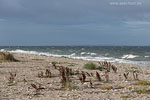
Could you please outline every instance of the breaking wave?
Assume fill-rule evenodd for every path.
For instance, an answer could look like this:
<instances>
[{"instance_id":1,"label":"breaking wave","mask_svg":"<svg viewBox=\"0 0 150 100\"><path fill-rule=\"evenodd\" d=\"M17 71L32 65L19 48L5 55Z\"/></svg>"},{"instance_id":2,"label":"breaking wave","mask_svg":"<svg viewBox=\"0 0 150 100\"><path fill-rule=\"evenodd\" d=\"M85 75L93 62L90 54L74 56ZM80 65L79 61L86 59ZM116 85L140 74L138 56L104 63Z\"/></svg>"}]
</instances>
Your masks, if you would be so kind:
<instances>
[{"instance_id":1,"label":"breaking wave","mask_svg":"<svg viewBox=\"0 0 150 100\"><path fill-rule=\"evenodd\" d=\"M127 55L123 55L122 58L125 59L130 59L135 58L140 56L136 55L129 54Z\"/></svg>"},{"instance_id":2,"label":"breaking wave","mask_svg":"<svg viewBox=\"0 0 150 100\"><path fill-rule=\"evenodd\" d=\"M45 52L29 51L19 49L13 50L9 50L1 49L0 51L5 51L13 53L17 53L32 54L46 56L62 57L74 58L75 59L80 59L92 61L107 61L111 62L126 63L137 64L141 65L145 65L147 63L144 61L134 61L128 60L126 59L138 57L137 55L133 55L131 54L127 55L123 55L122 58L118 59L120 58L110 57L100 56L96 56L96 53L85 52L81 52L79 57L78 55L75 54L77 53L73 53L69 55L67 55L53 54L49 52Z\"/></svg>"}]
</instances>

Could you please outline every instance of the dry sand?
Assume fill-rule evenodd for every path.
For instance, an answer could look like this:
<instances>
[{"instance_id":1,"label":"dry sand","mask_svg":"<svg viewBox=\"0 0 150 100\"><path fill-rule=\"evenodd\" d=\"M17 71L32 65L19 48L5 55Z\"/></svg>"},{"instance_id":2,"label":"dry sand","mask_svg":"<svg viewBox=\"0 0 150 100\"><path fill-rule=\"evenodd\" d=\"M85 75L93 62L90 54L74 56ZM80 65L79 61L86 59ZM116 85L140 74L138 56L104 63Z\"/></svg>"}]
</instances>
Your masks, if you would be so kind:
<instances>
[{"instance_id":1,"label":"dry sand","mask_svg":"<svg viewBox=\"0 0 150 100\"><path fill-rule=\"evenodd\" d=\"M150 87L149 85L143 86L138 86L133 84L138 80L134 80L131 70L135 70L139 71L138 76L139 76L139 80L149 80L150 78L150 67L133 65L131 64L123 64L112 63L117 66L118 70L117 73L112 72L114 71L109 72L109 81L105 82L104 71L95 70L87 70L83 69L84 64L88 63L90 61L76 59L64 58L50 57L34 55L24 54L17 54L17 53L13 55L21 62L4 62L0 63L0 100L150 100L150 95L148 94L139 94L132 91L136 89L135 88L139 89L148 88ZM60 83L61 79L59 75L59 71L55 69L54 68L50 63L54 61L56 61L60 63L59 65L71 68L74 70L77 70L89 72L94 74L94 76L92 77L87 77L87 82L83 83L84 84L81 83L76 75L71 76L72 83L71 81L71 83L74 87L75 88L71 90L62 88L62 84ZM50 69L53 75L57 76L58 77L46 78L41 78L37 77L38 73L42 71L44 72L46 69ZM41 89L38 93L37 95L35 90L31 85L32 83L37 85L39 82L44 89ZM13 83L9 83L8 79L10 78L9 72L16 73L15 81ZM100 74L103 81L97 81L95 75L96 71L98 71ZM129 76L127 81L125 81L125 79L123 75L126 71L130 71ZM90 87L90 83L89 80L92 80L93 86L93 88ZM92 62L96 64L98 65L98 62ZM107 90L108 87L113 87Z\"/></svg>"}]
</instances>

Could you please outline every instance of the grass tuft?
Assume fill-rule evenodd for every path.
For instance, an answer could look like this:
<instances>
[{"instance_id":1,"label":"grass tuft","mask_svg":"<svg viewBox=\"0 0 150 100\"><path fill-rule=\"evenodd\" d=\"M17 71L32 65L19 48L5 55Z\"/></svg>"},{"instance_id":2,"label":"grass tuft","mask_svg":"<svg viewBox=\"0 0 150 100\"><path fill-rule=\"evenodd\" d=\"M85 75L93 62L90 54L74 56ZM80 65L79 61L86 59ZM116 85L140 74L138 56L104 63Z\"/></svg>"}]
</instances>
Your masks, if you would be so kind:
<instances>
[{"instance_id":1,"label":"grass tuft","mask_svg":"<svg viewBox=\"0 0 150 100\"><path fill-rule=\"evenodd\" d=\"M0 52L0 62L17 62L19 60L16 60L12 54L7 52Z\"/></svg>"},{"instance_id":2,"label":"grass tuft","mask_svg":"<svg viewBox=\"0 0 150 100\"><path fill-rule=\"evenodd\" d=\"M135 81L134 85L150 85L150 81L146 81L143 80L136 82Z\"/></svg>"},{"instance_id":3,"label":"grass tuft","mask_svg":"<svg viewBox=\"0 0 150 100\"><path fill-rule=\"evenodd\" d=\"M115 89L122 89L126 87L119 85L118 85L113 88Z\"/></svg>"},{"instance_id":4,"label":"grass tuft","mask_svg":"<svg viewBox=\"0 0 150 100\"><path fill-rule=\"evenodd\" d=\"M114 88L111 86L102 86L104 87L100 87L100 89L105 90L110 90Z\"/></svg>"},{"instance_id":5,"label":"grass tuft","mask_svg":"<svg viewBox=\"0 0 150 100\"><path fill-rule=\"evenodd\" d=\"M135 89L131 92L135 92L139 94L150 94L150 89L144 89L146 88L142 89Z\"/></svg>"},{"instance_id":6,"label":"grass tuft","mask_svg":"<svg viewBox=\"0 0 150 100\"><path fill-rule=\"evenodd\" d=\"M73 85L73 83L69 81L66 81L64 85L64 88L67 89L72 90L77 88Z\"/></svg>"},{"instance_id":7,"label":"grass tuft","mask_svg":"<svg viewBox=\"0 0 150 100\"><path fill-rule=\"evenodd\" d=\"M96 69L96 64L92 63L89 63L85 64L83 68L85 69L94 70Z\"/></svg>"},{"instance_id":8,"label":"grass tuft","mask_svg":"<svg viewBox=\"0 0 150 100\"><path fill-rule=\"evenodd\" d=\"M44 61L46 59L37 58L32 59L30 60L40 61Z\"/></svg>"}]
</instances>

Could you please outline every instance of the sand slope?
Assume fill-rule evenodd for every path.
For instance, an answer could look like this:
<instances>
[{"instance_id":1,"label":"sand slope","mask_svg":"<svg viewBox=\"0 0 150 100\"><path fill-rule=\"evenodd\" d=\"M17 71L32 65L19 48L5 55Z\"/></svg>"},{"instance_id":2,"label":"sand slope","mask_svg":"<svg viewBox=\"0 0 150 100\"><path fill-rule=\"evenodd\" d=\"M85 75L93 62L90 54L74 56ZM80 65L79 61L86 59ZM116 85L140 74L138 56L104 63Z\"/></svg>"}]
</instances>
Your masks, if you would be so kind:
<instances>
[{"instance_id":1,"label":"sand slope","mask_svg":"<svg viewBox=\"0 0 150 100\"><path fill-rule=\"evenodd\" d=\"M0 100L127 100L150 100L150 95L148 94L139 94L135 92L132 92L136 89L134 88L141 89L148 89L150 85L138 86L140 85L135 85L133 84L139 81L133 79L132 71L134 70L138 71L138 76L140 80L150 80L150 67L148 67L126 64L114 64L118 69L117 73L112 72L114 71L109 72L109 80L107 83L105 80L105 73L104 71L94 70L87 70L83 69L84 64L88 63L88 61L82 60L78 60L66 58L49 57L43 56L32 55L24 54L14 54L14 56L21 62L6 62L0 63ZM58 65L67 67L72 68L73 71L79 70L80 71L88 72L89 73L93 73L94 76L92 77L87 76L86 81L88 81L82 84L78 78L78 75L69 76L72 82L71 83L74 88L70 90L62 88L61 79L60 74L59 76L59 71L53 67L50 63L52 62L56 61L60 63ZM41 78L37 77L38 75L42 70L44 73L46 69L50 69L53 76L55 76L56 77L48 78ZM41 89L38 93L37 95L35 89L30 85L32 84L37 84L35 85L41 84L41 86L45 89ZM15 82L9 83L9 79L10 77L9 72L13 73L17 73L14 81ZM96 71L98 71L99 72L102 79L100 83L96 78ZM127 82L122 74L126 73L127 72L125 71L130 71ZM90 84L89 80L92 80L93 86L93 88L90 87ZM94 63L98 65L98 62L92 62Z\"/></svg>"}]
</instances>

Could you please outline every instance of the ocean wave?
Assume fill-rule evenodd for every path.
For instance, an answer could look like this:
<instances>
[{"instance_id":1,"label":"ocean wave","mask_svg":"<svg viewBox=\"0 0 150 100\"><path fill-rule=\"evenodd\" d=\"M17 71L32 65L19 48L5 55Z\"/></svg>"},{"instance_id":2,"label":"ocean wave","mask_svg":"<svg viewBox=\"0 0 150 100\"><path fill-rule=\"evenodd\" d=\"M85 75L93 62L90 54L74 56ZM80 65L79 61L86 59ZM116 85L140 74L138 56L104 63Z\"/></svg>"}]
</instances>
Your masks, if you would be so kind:
<instances>
[{"instance_id":1,"label":"ocean wave","mask_svg":"<svg viewBox=\"0 0 150 100\"><path fill-rule=\"evenodd\" d=\"M149 58L150 56L144 56L145 58Z\"/></svg>"},{"instance_id":2,"label":"ocean wave","mask_svg":"<svg viewBox=\"0 0 150 100\"><path fill-rule=\"evenodd\" d=\"M81 52L80 55L85 55L87 53L85 52Z\"/></svg>"},{"instance_id":3,"label":"ocean wave","mask_svg":"<svg viewBox=\"0 0 150 100\"><path fill-rule=\"evenodd\" d=\"M1 49L0 51L5 51L13 53L17 53L30 54L40 55L47 56L55 56L62 57L59 55L57 55L51 54L47 52L43 52L31 51L27 51L18 49L14 50L9 50ZM63 56L65 55L61 55Z\"/></svg>"},{"instance_id":4,"label":"ocean wave","mask_svg":"<svg viewBox=\"0 0 150 100\"><path fill-rule=\"evenodd\" d=\"M126 54L128 55L123 55L122 58L125 59L130 59L134 58L139 57L138 55Z\"/></svg>"},{"instance_id":5,"label":"ocean wave","mask_svg":"<svg viewBox=\"0 0 150 100\"><path fill-rule=\"evenodd\" d=\"M80 55L87 55L96 56L97 54L97 53L85 52L81 52Z\"/></svg>"},{"instance_id":6,"label":"ocean wave","mask_svg":"<svg viewBox=\"0 0 150 100\"><path fill-rule=\"evenodd\" d=\"M76 53L73 53L69 55L62 55L56 54L52 54L48 52L43 52L31 51L27 51L19 49L13 50L9 50L1 49L0 51L5 51L13 53L17 53L32 54L46 56L62 57L66 57L76 59L80 59L92 61L106 61L110 62L125 63L136 64L143 65L147 65L147 63L150 63L150 62L140 61L133 61L125 59L126 58L134 58L139 56L135 55L130 55L132 54L128 55L124 55L121 59L113 57L98 56L96 56L96 57L91 55L92 54L92 53L88 52L81 52L81 55L81 56L80 56L76 56ZM82 56L83 55L85 54L90 54L90 55L84 56ZM94 55L97 53L93 53L93 54Z\"/></svg>"},{"instance_id":7,"label":"ocean wave","mask_svg":"<svg viewBox=\"0 0 150 100\"><path fill-rule=\"evenodd\" d=\"M73 53L69 56L75 56L76 54L77 53Z\"/></svg>"}]
</instances>

